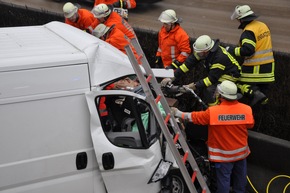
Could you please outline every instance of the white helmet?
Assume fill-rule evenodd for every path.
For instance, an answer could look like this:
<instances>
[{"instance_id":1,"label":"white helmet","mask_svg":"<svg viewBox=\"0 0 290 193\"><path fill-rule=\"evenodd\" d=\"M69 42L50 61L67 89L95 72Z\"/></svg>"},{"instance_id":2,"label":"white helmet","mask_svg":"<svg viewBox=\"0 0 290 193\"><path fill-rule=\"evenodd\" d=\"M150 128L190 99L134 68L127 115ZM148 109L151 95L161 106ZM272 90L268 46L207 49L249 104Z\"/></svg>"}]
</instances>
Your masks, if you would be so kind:
<instances>
[{"instance_id":1,"label":"white helmet","mask_svg":"<svg viewBox=\"0 0 290 193\"><path fill-rule=\"evenodd\" d=\"M217 85L217 90L219 94L225 98L230 100L234 100L238 99L237 91L237 87L236 84L230 81L226 80L225 79L222 83Z\"/></svg>"},{"instance_id":2,"label":"white helmet","mask_svg":"<svg viewBox=\"0 0 290 193\"><path fill-rule=\"evenodd\" d=\"M241 5L243 6L237 5L235 8L235 9L231 17L231 20L237 19L241 19L253 14L254 14L254 13L248 5Z\"/></svg>"},{"instance_id":3,"label":"white helmet","mask_svg":"<svg viewBox=\"0 0 290 193\"><path fill-rule=\"evenodd\" d=\"M107 26L103 24L99 24L93 31L92 34L97 37L99 38L101 37L109 31L110 27L107 27Z\"/></svg>"},{"instance_id":4,"label":"white helmet","mask_svg":"<svg viewBox=\"0 0 290 193\"><path fill-rule=\"evenodd\" d=\"M106 17L110 15L111 11L107 5L102 3L100 4L99 4L93 8L91 12L92 12L95 18L101 18Z\"/></svg>"},{"instance_id":5,"label":"white helmet","mask_svg":"<svg viewBox=\"0 0 290 193\"><path fill-rule=\"evenodd\" d=\"M63 9L64 17L67 18L71 18L76 12L77 14L78 9L79 8L70 2L66 2L68 3L64 4Z\"/></svg>"},{"instance_id":6,"label":"white helmet","mask_svg":"<svg viewBox=\"0 0 290 193\"><path fill-rule=\"evenodd\" d=\"M174 23L178 21L178 17L177 19L176 14L174 10L170 9L163 11L159 17L158 20L162 22L163 23Z\"/></svg>"},{"instance_id":7,"label":"white helmet","mask_svg":"<svg viewBox=\"0 0 290 193\"><path fill-rule=\"evenodd\" d=\"M203 35L199 37L198 37L193 45L193 48L196 53L205 52L209 51L214 45L214 41L207 35Z\"/></svg>"}]
</instances>

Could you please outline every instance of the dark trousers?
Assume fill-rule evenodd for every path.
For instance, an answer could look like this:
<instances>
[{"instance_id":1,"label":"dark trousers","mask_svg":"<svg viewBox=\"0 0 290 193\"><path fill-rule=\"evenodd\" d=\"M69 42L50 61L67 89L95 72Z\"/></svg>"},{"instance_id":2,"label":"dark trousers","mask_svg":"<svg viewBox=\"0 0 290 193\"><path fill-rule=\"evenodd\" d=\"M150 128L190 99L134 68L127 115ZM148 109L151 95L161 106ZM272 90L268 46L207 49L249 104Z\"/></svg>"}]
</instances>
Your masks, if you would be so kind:
<instances>
[{"instance_id":1,"label":"dark trousers","mask_svg":"<svg viewBox=\"0 0 290 193\"><path fill-rule=\"evenodd\" d=\"M233 192L236 193L245 193L246 189L247 179L246 180L247 170L247 164L246 159L245 159L234 162L222 163L215 163L217 182L217 189L216 193L229 193L231 184L232 184L232 188ZM231 182L232 179L232 183Z\"/></svg>"}]
</instances>

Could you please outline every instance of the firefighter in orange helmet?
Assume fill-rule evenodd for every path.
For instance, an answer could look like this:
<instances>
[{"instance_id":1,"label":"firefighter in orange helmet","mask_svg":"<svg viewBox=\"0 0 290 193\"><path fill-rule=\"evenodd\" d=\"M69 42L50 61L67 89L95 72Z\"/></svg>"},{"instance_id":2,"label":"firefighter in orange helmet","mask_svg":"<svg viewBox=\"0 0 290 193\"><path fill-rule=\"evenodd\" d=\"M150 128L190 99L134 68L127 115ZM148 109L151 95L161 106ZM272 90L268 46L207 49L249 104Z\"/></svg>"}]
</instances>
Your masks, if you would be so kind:
<instances>
[{"instance_id":1,"label":"firefighter in orange helmet","mask_svg":"<svg viewBox=\"0 0 290 193\"><path fill-rule=\"evenodd\" d=\"M181 19L177 18L174 10L169 9L162 12L158 20L162 22L163 25L158 34L158 49L156 55L156 67L162 67L166 68L175 69L182 64L191 52L190 44L190 40L188 34L184 31L180 25Z\"/></svg>"},{"instance_id":2,"label":"firefighter in orange helmet","mask_svg":"<svg viewBox=\"0 0 290 193\"><path fill-rule=\"evenodd\" d=\"M93 29L97 26L99 22L98 21L93 15L91 12L85 9L80 9L75 5L70 2L66 2L63 7L63 11L65 19L65 23L66 23L82 30L84 30L88 32L88 33L92 33Z\"/></svg>"},{"instance_id":3,"label":"firefighter in orange helmet","mask_svg":"<svg viewBox=\"0 0 290 193\"><path fill-rule=\"evenodd\" d=\"M95 0L94 6L95 6L102 3L105 4L109 5L113 5L114 7L128 9L132 9L136 7L136 1L134 0Z\"/></svg>"},{"instance_id":4,"label":"firefighter in orange helmet","mask_svg":"<svg viewBox=\"0 0 290 193\"><path fill-rule=\"evenodd\" d=\"M231 177L232 179L232 184L233 192L240 193L244 193L246 190L247 178L246 180L247 168L246 157L250 154L250 150L248 146L248 130L254 126L254 120L251 107L245 104L238 102L239 95L237 93L237 88L236 83L226 80L217 86L217 93L220 97L221 103L218 105L210 107L205 111L195 112L181 112L176 108L172 108L173 115L180 118L201 125L208 125L208 150L209 160L214 163L217 177L217 189L216 193L230 193Z\"/></svg>"}]
</instances>

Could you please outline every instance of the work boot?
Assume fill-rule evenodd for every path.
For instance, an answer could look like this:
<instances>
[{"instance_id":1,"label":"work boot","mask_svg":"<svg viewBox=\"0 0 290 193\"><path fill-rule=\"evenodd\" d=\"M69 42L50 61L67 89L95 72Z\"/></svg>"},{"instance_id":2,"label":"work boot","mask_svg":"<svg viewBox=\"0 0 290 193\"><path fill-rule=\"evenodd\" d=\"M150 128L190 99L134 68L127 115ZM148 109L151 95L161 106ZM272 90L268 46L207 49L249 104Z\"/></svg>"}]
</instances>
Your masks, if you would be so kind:
<instances>
[{"instance_id":1,"label":"work boot","mask_svg":"<svg viewBox=\"0 0 290 193\"><path fill-rule=\"evenodd\" d=\"M268 101L268 99L265 95L265 94L258 90L257 90L253 92L253 99L251 100L249 105L252 106L256 105L258 103L263 103L264 105L264 101L265 103L266 104L265 100L266 101Z\"/></svg>"}]
</instances>

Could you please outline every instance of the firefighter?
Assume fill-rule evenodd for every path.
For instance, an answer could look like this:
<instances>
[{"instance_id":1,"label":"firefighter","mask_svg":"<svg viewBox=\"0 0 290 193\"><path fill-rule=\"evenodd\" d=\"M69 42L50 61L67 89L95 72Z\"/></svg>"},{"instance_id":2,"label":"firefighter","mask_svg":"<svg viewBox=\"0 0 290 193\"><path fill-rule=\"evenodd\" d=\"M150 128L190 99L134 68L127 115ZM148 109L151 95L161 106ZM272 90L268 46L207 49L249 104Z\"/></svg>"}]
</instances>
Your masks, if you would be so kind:
<instances>
[{"instance_id":1,"label":"firefighter","mask_svg":"<svg viewBox=\"0 0 290 193\"><path fill-rule=\"evenodd\" d=\"M107 26L110 27L115 24L117 28L123 32L129 39L137 38L135 33L133 29L128 22L117 13L112 11L112 7L105 4L99 4L93 8L92 12L96 19L97 18L98 19L100 23L102 23Z\"/></svg>"},{"instance_id":2,"label":"firefighter","mask_svg":"<svg viewBox=\"0 0 290 193\"><path fill-rule=\"evenodd\" d=\"M65 19L65 23L66 23L80 29L85 31L89 33L92 33L93 29L97 26L99 22L98 21L93 15L91 12L85 9L80 9L75 5L70 2L66 2L63 7L63 11Z\"/></svg>"},{"instance_id":3,"label":"firefighter","mask_svg":"<svg viewBox=\"0 0 290 193\"><path fill-rule=\"evenodd\" d=\"M235 56L244 58L244 61L242 67L241 77L240 79L241 83L238 86L243 94L251 99L249 104L253 106L260 103L265 105L268 101L267 94L268 96L269 85L275 81L274 73L275 67L275 63L273 55L271 35L270 31L266 24L260 21L255 20L258 18L248 5L243 5L241 6L237 5L231 17L232 20L236 19L240 24L238 28L243 30L239 42L239 46L233 47L229 47L227 50Z\"/></svg>"},{"instance_id":4,"label":"firefighter","mask_svg":"<svg viewBox=\"0 0 290 193\"><path fill-rule=\"evenodd\" d=\"M118 49L125 54L127 54L125 48L125 46L130 45L130 41L122 31L115 27L115 25L113 25L110 27L107 26L103 24L99 24L93 31L93 35L112 45ZM131 48L137 60L138 56L136 52L136 51L132 45Z\"/></svg>"},{"instance_id":5,"label":"firefighter","mask_svg":"<svg viewBox=\"0 0 290 193\"><path fill-rule=\"evenodd\" d=\"M207 35L203 35L198 37L193 45L194 52L187 58L185 62L176 69L174 73L174 79L177 80L184 74L195 67L195 66L202 61L204 62L204 66L209 74L204 78L194 83L187 85L183 85L195 90L197 89L204 92L205 102L210 106L216 105L219 101L214 95L216 88L217 84L222 82L223 80L227 80L235 82L239 79L240 75L240 70L241 68L237 60L231 55L227 52L225 48L221 46L218 39L214 41ZM167 85L172 83L172 79L166 78L161 81L161 86L166 87Z\"/></svg>"},{"instance_id":6,"label":"firefighter","mask_svg":"<svg viewBox=\"0 0 290 193\"><path fill-rule=\"evenodd\" d=\"M113 5L114 7L128 9L132 9L136 7L136 1L134 0L95 0L94 6L97 6L99 4L104 3L102 4Z\"/></svg>"},{"instance_id":7,"label":"firefighter","mask_svg":"<svg viewBox=\"0 0 290 193\"><path fill-rule=\"evenodd\" d=\"M181 19L177 18L175 10L169 9L162 12L158 19L163 25L158 34L158 48L156 53L156 57L155 66L164 68L175 69L182 64L191 52L190 44L190 40L188 35L180 25Z\"/></svg>"},{"instance_id":8,"label":"firefighter","mask_svg":"<svg viewBox=\"0 0 290 193\"><path fill-rule=\"evenodd\" d=\"M217 86L217 93L221 101L221 104L210 107L205 111L195 112L182 112L177 109L172 107L172 112L176 117L201 125L208 125L208 150L209 160L214 163L216 173L217 185L217 189L216 193L229 193L231 181L232 179L232 190L236 193L245 193L247 181L246 177L247 173L247 164L246 159L250 152L248 145L248 130L254 126L254 120L251 107L238 101L237 87L235 83L226 80Z\"/></svg>"}]
</instances>

